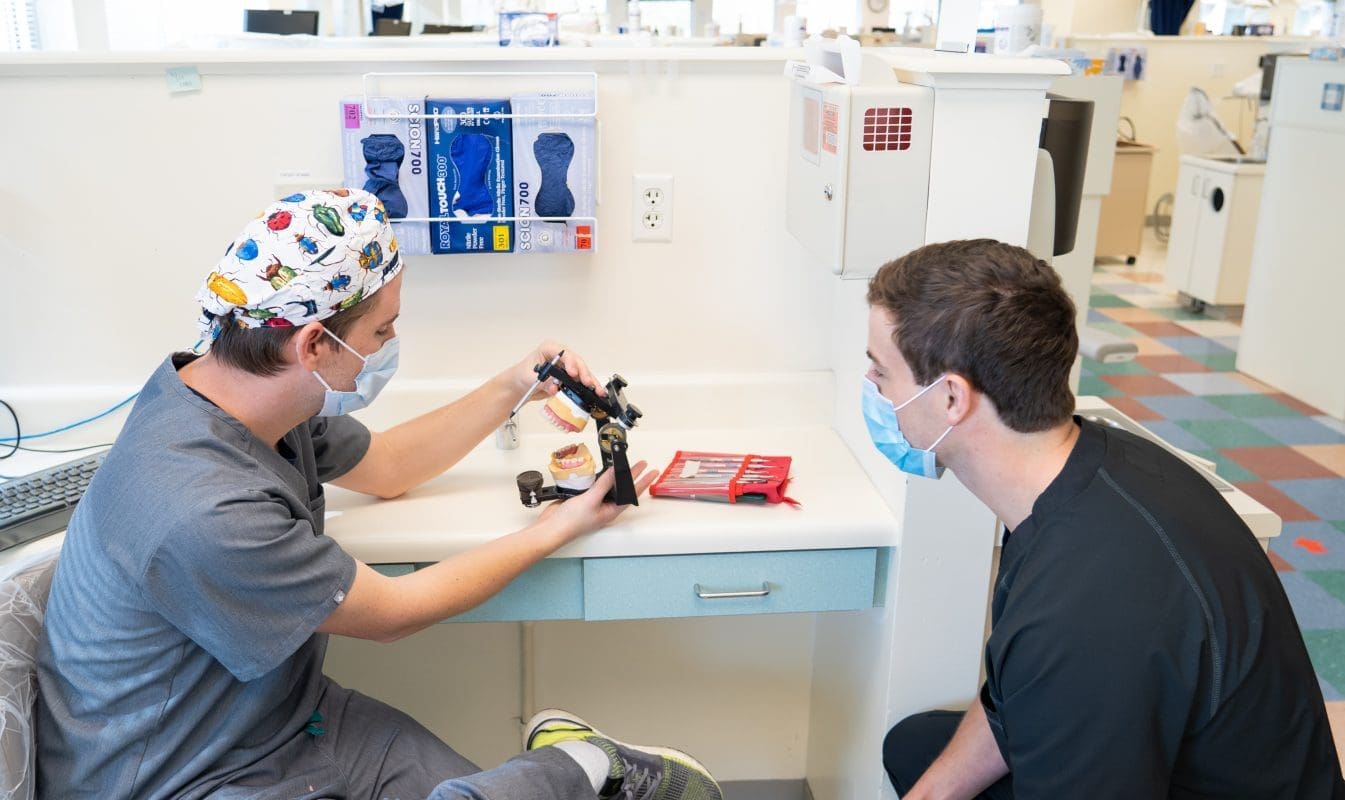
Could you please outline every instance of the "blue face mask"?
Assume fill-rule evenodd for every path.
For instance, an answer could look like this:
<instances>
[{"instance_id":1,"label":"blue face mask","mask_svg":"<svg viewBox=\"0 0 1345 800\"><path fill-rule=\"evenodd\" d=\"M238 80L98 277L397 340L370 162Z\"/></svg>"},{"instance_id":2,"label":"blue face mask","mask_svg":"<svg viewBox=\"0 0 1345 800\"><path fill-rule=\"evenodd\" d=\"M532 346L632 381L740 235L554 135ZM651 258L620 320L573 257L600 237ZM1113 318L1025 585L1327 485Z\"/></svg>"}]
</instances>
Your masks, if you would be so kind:
<instances>
[{"instance_id":1,"label":"blue face mask","mask_svg":"<svg viewBox=\"0 0 1345 800\"><path fill-rule=\"evenodd\" d=\"M314 370L314 375L326 390L325 399L318 416L340 416L366 407L371 403L396 372L399 359L399 340L396 336L386 341L376 352L366 357L361 355L338 337L324 328L325 332L345 348L363 361L364 365L355 379L356 388L352 391L336 391Z\"/></svg>"},{"instance_id":2,"label":"blue face mask","mask_svg":"<svg viewBox=\"0 0 1345 800\"><path fill-rule=\"evenodd\" d=\"M862 397L863 414L871 439L878 450L892 463L906 473L929 478L941 477L945 468L937 465L933 449L953 430L952 425L927 449L919 449L912 447L901 430L896 413L939 384L945 376L941 376L898 407L882 396L876 384L865 376Z\"/></svg>"}]
</instances>

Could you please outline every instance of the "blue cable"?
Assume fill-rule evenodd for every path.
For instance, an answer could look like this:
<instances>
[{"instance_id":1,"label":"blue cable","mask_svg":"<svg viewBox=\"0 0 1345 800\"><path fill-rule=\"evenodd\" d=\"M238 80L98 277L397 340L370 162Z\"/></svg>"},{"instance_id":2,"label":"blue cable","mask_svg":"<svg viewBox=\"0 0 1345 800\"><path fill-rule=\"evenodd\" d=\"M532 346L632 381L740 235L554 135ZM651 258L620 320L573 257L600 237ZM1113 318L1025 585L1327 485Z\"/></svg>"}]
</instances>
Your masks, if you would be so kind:
<instances>
[{"instance_id":1,"label":"blue cable","mask_svg":"<svg viewBox=\"0 0 1345 800\"><path fill-rule=\"evenodd\" d=\"M25 440L43 438L64 432L104 417L116 411L134 400L138 397L139 392L137 392L110 408L93 416L49 431L36 434L22 434L21 438ZM18 441L19 437L0 437L0 442L11 442Z\"/></svg>"}]
</instances>

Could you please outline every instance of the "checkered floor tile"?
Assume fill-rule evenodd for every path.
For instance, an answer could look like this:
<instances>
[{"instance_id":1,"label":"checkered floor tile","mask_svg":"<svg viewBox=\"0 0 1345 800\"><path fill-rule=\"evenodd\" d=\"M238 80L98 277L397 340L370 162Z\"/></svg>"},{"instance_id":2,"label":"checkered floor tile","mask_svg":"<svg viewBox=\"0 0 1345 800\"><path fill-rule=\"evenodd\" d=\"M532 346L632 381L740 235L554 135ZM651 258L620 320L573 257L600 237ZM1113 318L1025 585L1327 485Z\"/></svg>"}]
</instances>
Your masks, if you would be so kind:
<instances>
[{"instance_id":1,"label":"checkered floor tile","mask_svg":"<svg viewBox=\"0 0 1345 800\"><path fill-rule=\"evenodd\" d=\"M1345 423L1234 370L1239 329L1238 315L1216 308L1200 314L1186 310L1149 264L1130 266L1115 262L1102 264L1095 270L1088 315L1089 325L1136 341L1141 355L1132 363L1106 365L1084 358L1080 394L1098 394L1172 444L1216 463L1218 473L1279 514L1285 522L1282 534L1272 541L1270 556L1290 597L1327 701L1345 699Z\"/></svg>"}]
</instances>

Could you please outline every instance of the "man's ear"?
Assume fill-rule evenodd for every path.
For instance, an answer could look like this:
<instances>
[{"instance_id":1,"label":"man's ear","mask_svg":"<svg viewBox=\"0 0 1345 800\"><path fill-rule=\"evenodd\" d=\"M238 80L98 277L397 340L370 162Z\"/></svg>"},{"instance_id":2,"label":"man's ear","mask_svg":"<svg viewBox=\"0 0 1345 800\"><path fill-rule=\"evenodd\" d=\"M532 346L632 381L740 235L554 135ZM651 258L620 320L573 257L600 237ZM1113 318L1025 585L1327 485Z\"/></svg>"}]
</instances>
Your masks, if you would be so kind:
<instances>
[{"instance_id":1,"label":"man's ear","mask_svg":"<svg viewBox=\"0 0 1345 800\"><path fill-rule=\"evenodd\" d=\"M948 425L958 425L971 415L977 401L977 393L968 380L964 377L955 373L949 373L943 382L944 386L940 390L945 399Z\"/></svg>"},{"instance_id":2,"label":"man's ear","mask_svg":"<svg viewBox=\"0 0 1345 800\"><path fill-rule=\"evenodd\" d=\"M298 365L310 371L316 369L320 358L323 341L326 337L323 325L319 322L311 322L297 329L291 339L291 346L288 356L294 359Z\"/></svg>"}]
</instances>

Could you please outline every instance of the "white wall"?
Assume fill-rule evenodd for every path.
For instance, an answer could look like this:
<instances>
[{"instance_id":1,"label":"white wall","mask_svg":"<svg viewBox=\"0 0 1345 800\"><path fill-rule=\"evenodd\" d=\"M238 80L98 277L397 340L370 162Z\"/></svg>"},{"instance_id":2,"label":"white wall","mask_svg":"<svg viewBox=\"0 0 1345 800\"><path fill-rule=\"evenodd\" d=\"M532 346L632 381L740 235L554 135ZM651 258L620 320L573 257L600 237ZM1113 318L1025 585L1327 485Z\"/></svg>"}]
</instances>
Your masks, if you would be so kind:
<instances>
[{"instance_id":1,"label":"white wall","mask_svg":"<svg viewBox=\"0 0 1345 800\"><path fill-rule=\"evenodd\" d=\"M1142 0L1107 0L1103 2L1084 0L1041 0L1044 23L1053 26L1053 36L1060 39L1070 35L1101 34L1136 31Z\"/></svg>"},{"instance_id":2,"label":"white wall","mask_svg":"<svg viewBox=\"0 0 1345 800\"><path fill-rule=\"evenodd\" d=\"M719 67L657 63L601 65L601 199L597 254L565 256L447 256L410 259L405 281L402 376L413 379L489 376L518 358L543 336L557 337L587 356L598 370L643 373L773 372L824 369L829 275L812 265L784 230L782 171L787 90L777 62L739 65L730 80ZM359 73L378 64L202 66L203 92L173 97L166 92L161 65L54 69L56 76L0 66L0 101L14 121L3 133L9 153L28 153L0 175L0 264L8 279L8 308L0 317L0 386L107 384L134 388L169 351L196 340L194 294L229 240L273 197L279 171L306 169L323 182L340 180L337 100L360 91ZM672 244L631 243L631 176L636 173L667 173L675 178L675 230ZM468 91L467 85L442 83L437 92ZM407 63L405 69L444 69L445 65ZM469 84L488 94L490 82Z\"/></svg>"}]
</instances>

